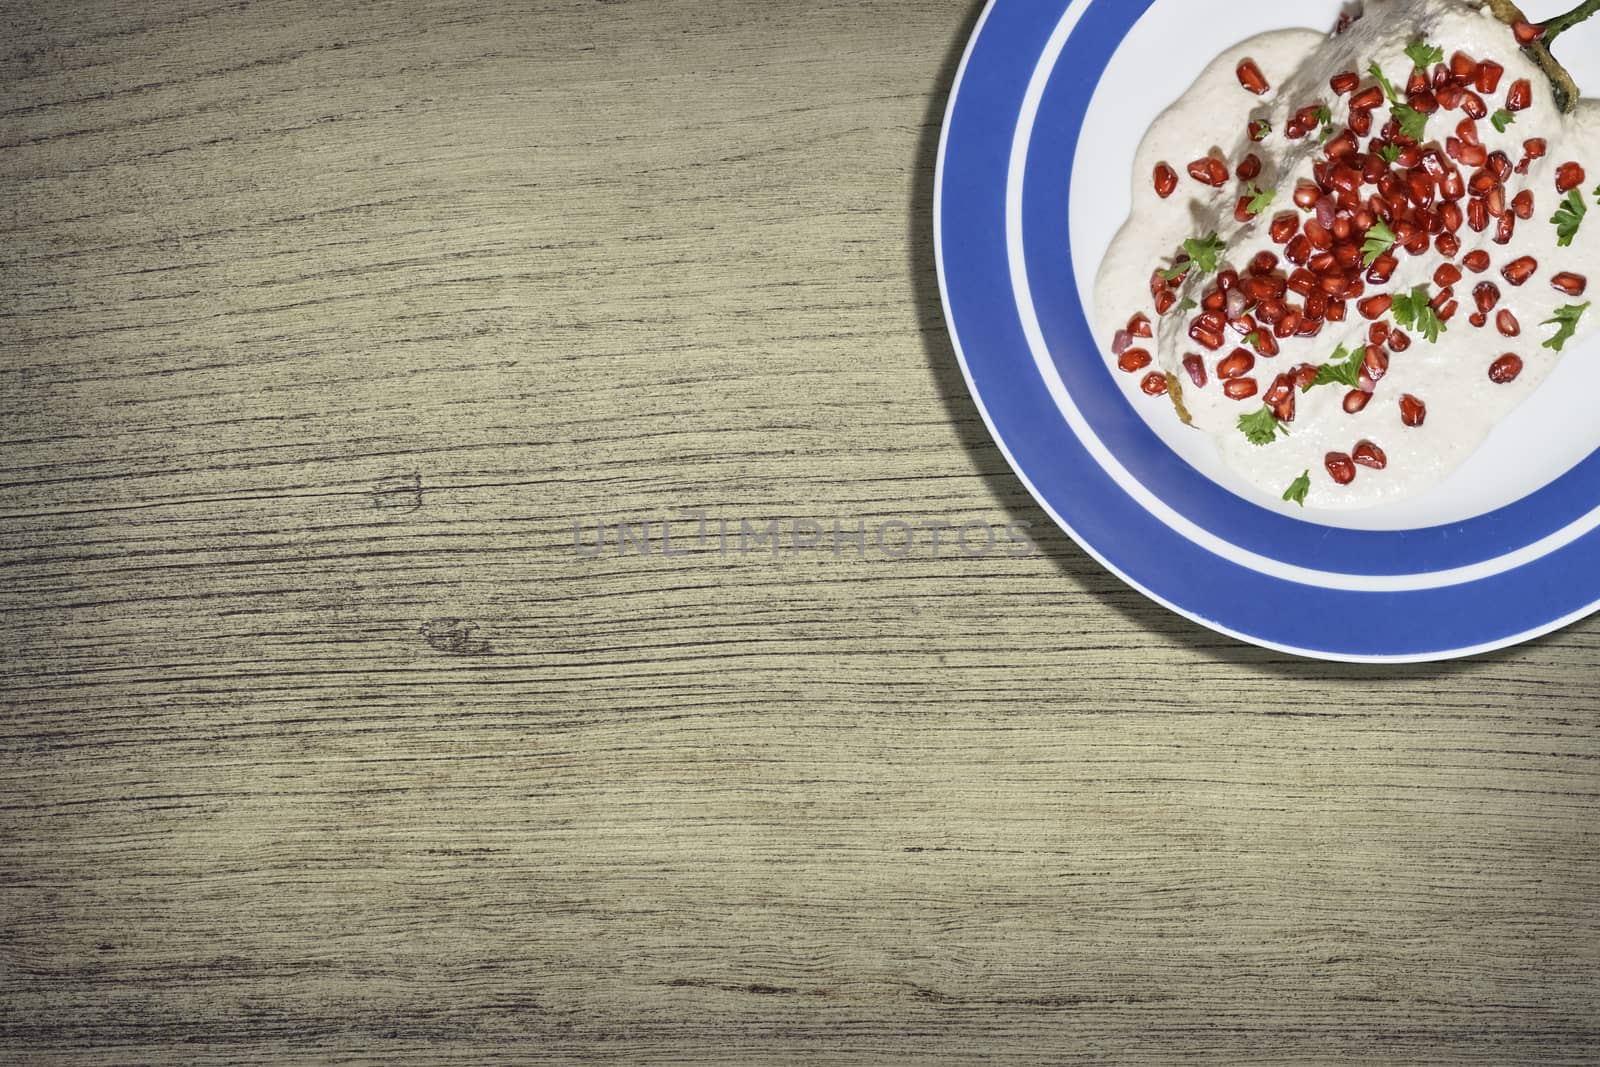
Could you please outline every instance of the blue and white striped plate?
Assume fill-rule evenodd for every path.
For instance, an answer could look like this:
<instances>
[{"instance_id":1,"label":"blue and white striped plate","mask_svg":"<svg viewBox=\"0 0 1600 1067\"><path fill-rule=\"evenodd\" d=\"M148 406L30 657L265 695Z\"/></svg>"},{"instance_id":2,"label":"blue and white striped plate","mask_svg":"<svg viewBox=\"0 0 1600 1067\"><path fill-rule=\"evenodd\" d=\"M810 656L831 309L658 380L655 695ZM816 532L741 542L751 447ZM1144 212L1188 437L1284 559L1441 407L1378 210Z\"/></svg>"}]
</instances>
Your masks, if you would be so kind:
<instances>
[{"instance_id":1,"label":"blue and white striped plate","mask_svg":"<svg viewBox=\"0 0 1600 1067\"><path fill-rule=\"evenodd\" d=\"M1167 405L1137 403L1137 390L1115 374L1085 315L1101 253L1127 213L1133 153L1150 122L1226 47L1251 34L1290 25L1332 27L1342 4L1334 0L990 0L968 46L951 95L942 137L935 193L935 237L947 322L970 387L996 441L1040 505L1093 557L1147 596L1208 627L1258 645L1318 658L1352 661L1428 661L1481 653L1545 634L1600 609L1600 425L1587 398L1600 396L1600 345L1569 352L1547 383L1458 475L1427 499L1368 513L1304 512L1226 486L1200 452L1186 453ZM1575 31L1562 44L1579 83L1600 84L1600 50ZM1527 5L1535 18L1565 5Z\"/></svg>"}]
</instances>

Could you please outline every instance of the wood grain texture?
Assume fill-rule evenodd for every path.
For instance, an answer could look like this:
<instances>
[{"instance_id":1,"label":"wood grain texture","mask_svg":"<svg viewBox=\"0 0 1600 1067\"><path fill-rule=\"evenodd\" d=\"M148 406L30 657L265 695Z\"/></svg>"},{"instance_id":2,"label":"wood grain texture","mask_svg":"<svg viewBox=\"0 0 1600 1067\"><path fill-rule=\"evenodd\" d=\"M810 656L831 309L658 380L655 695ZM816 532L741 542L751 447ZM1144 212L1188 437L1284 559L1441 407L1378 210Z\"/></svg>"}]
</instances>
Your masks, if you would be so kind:
<instances>
[{"instance_id":1,"label":"wood grain texture","mask_svg":"<svg viewBox=\"0 0 1600 1067\"><path fill-rule=\"evenodd\" d=\"M1312 664L1233 644L1145 603L1054 532L989 443L944 337L930 250L930 180L943 94L978 9L968 0L381 2L12 0L0 10L0 754L0 1059L13 1064L526 1064L1597 1063L1600 1032L1600 624L1590 621L1517 650L1450 666L1386 669ZM738 521L1030 523L1040 551L1028 558L817 551L589 557L574 550L573 524L667 516L681 508Z\"/></svg>"}]
</instances>

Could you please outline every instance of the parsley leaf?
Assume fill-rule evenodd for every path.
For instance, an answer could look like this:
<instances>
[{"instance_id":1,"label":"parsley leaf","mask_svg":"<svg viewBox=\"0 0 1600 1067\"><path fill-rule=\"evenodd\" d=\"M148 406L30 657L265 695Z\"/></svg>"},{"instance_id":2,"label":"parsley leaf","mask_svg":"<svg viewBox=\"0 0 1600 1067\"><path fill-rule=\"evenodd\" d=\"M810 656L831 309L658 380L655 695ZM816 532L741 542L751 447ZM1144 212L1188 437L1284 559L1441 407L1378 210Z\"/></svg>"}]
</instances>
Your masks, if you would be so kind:
<instances>
[{"instance_id":1,"label":"parsley leaf","mask_svg":"<svg viewBox=\"0 0 1600 1067\"><path fill-rule=\"evenodd\" d=\"M1226 251L1226 245L1218 237L1217 232L1212 232L1206 237L1185 239L1183 246L1193 264L1203 272L1212 272L1217 269L1220 256Z\"/></svg>"},{"instance_id":2,"label":"parsley leaf","mask_svg":"<svg viewBox=\"0 0 1600 1067\"><path fill-rule=\"evenodd\" d=\"M1398 104L1401 99L1394 85L1388 80L1378 62L1373 62L1369 68L1369 72L1380 83L1386 96L1391 104Z\"/></svg>"},{"instance_id":3,"label":"parsley leaf","mask_svg":"<svg viewBox=\"0 0 1600 1067\"><path fill-rule=\"evenodd\" d=\"M1396 235L1382 219L1377 219L1367 233L1362 249L1364 265L1370 267L1379 258L1390 250L1396 243Z\"/></svg>"},{"instance_id":4,"label":"parsley leaf","mask_svg":"<svg viewBox=\"0 0 1600 1067\"><path fill-rule=\"evenodd\" d=\"M1252 445L1262 446L1272 443L1280 431L1287 435L1287 430L1283 428L1270 408L1264 406L1255 413L1240 416L1237 423L1238 428Z\"/></svg>"},{"instance_id":5,"label":"parsley leaf","mask_svg":"<svg viewBox=\"0 0 1600 1067\"><path fill-rule=\"evenodd\" d=\"M1562 350L1566 342L1575 335L1579 321L1592 304L1586 303L1582 305L1567 305L1557 311L1554 318L1547 320L1543 324L1553 324L1559 327L1557 333L1551 338L1543 343L1542 347L1550 348L1558 352Z\"/></svg>"},{"instance_id":6,"label":"parsley leaf","mask_svg":"<svg viewBox=\"0 0 1600 1067\"><path fill-rule=\"evenodd\" d=\"M1396 105L1391 109L1392 113L1400 128L1401 133L1405 136L1420 143L1426 138L1427 115L1407 105Z\"/></svg>"},{"instance_id":7,"label":"parsley leaf","mask_svg":"<svg viewBox=\"0 0 1600 1067\"><path fill-rule=\"evenodd\" d=\"M1575 236L1586 215L1588 208L1580 192L1574 188L1549 221L1558 228L1558 246L1567 247L1572 245Z\"/></svg>"},{"instance_id":8,"label":"parsley leaf","mask_svg":"<svg viewBox=\"0 0 1600 1067\"><path fill-rule=\"evenodd\" d=\"M1254 195L1247 206L1247 211L1253 215L1262 213L1274 202L1277 194L1275 190L1262 190L1252 184L1251 189Z\"/></svg>"},{"instance_id":9,"label":"parsley leaf","mask_svg":"<svg viewBox=\"0 0 1600 1067\"><path fill-rule=\"evenodd\" d=\"M1396 162L1403 151L1402 147L1397 144L1390 143L1385 145L1379 150L1379 154L1388 164L1392 165Z\"/></svg>"},{"instance_id":10,"label":"parsley leaf","mask_svg":"<svg viewBox=\"0 0 1600 1067\"><path fill-rule=\"evenodd\" d=\"M1514 113L1504 109L1500 109L1495 112L1491 118L1491 122L1498 132L1505 133L1507 126L1516 122L1516 117Z\"/></svg>"},{"instance_id":11,"label":"parsley leaf","mask_svg":"<svg viewBox=\"0 0 1600 1067\"><path fill-rule=\"evenodd\" d=\"M1181 302L1180 307L1184 311L1196 309L1199 306L1197 302L1190 298L1185 297Z\"/></svg>"},{"instance_id":12,"label":"parsley leaf","mask_svg":"<svg viewBox=\"0 0 1600 1067\"><path fill-rule=\"evenodd\" d=\"M1287 502L1293 502L1303 507L1308 492L1311 484L1309 474L1309 468L1288 487L1281 498Z\"/></svg>"},{"instance_id":13,"label":"parsley leaf","mask_svg":"<svg viewBox=\"0 0 1600 1067\"><path fill-rule=\"evenodd\" d=\"M1258 347L1261 342L1259 331L1253 331L1242 339L1241 344L1247 346Z\"/></svg>"},{"instance_id":14,"label":"parsley leaf","mask_svg":"<svg viewBox=\"0 0 1600 1067\"><path fill-rule=\"evenodd\" d=\"M1160 272L1161 276L1168 282L1178 281L1187 275L1192 265L1189 260L1180 260L1172 268Z\"/></svg>"},{"instance_id":15,"label":"parsley leaf","mask_svg":"<svg viewBox=\"0 0 1600 1067\"><path fill-rule=\"evenodd\" d=\"M1269 120L1264 118L1255 120L1250 127L1252 140L1256 142L1263 141L1272 132L1272 126Z\"/></svg>"},{"instance_id":16,"label":"parsley leaf","mask_svg":"<svg viewBox=\"0 0 1600 1067\"><path fill-rule=\"evenodd\" d=\"M1399 294L1394 297L1392 312L1396 321L1402 326L1420 333L1431 343L1437 343L1439 334L1448 328L1431 306L1426 285L1419 285L1409 294Z\"/></svg>"},{"instance_id":17,"label":"parsley leaf","mask_svg":"<svg viewBox=\"0 0 1600 1067\"><path fill-rule=\"evenodd\" d=\"M1359 377L1363 368L1365 352L1363 348L1357 348L1353 353L1340 344L1328 363L1319 366L1314 380L1301 391L1308 391L1312 386L1330 384L1340 384L1353 388L1359 386Z\"/></svg>"},{"instance_id":18,"label":"parsley leaf","mask_svg":"<svg viewBox=\"0 0 1600 1067\"><path fill-rule=\"evenodd\" d=\"M1444 53L1442 49L1428 44L1421 39L1410 44L1405 50L1406 55L1411 58L1417 69L1425 71L1433 64L1442 62L1444 58Z\"/></svg>"}]
</instances>

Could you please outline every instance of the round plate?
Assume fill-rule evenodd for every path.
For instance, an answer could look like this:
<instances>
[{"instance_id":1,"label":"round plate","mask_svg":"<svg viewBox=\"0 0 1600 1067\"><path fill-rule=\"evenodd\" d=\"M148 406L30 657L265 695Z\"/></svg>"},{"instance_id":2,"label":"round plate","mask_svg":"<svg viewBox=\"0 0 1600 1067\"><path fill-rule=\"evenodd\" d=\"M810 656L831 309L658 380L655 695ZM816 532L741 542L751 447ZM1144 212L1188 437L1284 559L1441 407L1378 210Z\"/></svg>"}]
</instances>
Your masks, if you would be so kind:
<instances>
[{"instance_id":1,"label":"round plate","mask_svg":"<svg viewBox=\"0 0 1600 1067\"><path fill-rule=\"evenodd\" d=\"M1550 379L1451 480L1424 498L1365 512L1300 513L1230 485L1204 453L1181 445L1168 405L1135 404L1091 332L1085 310L1100 257L1128 210L1132 156L1149 123L1187 88L1212 58L1247 35L1290 26L1332 26L1343 4L1336 0L1285 5L1279 0L989 0L957 74L942 133L935 192L935 244L947 323L970 389L995 439L1026 486L1061 527L1107 568L1154 600L1213 629L1262 646L1312 657L1348 661L1429 661L1469 655L1515 644L1573 622L1600 608L1600 430L1585 400L1600 393L1600 355L1594 342L1568 352ZM1562 43L1580 84L1596 65L1576 31ZM1541 457L1534 465L1504 461L1519 453Z\"/></svg>"}]
</instances>

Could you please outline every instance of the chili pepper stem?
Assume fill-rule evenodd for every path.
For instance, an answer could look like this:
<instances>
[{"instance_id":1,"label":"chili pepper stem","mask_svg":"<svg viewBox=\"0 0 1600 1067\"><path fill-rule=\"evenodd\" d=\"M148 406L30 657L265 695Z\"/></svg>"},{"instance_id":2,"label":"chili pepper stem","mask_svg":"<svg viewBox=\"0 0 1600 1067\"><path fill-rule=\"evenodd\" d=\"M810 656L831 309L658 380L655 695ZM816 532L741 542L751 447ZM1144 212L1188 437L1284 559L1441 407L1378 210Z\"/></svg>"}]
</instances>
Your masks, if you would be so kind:
<instances>
[{"instance_id":1,"label":"chili pepper stem","mask_svg":"<svg viewBox=\"0 0 1600 1067\"><path fill-rule=\"evenodd\" d=\"M1600 11L1600 0L1587 0L1571 11L1548 20L1544 25L1543 41L1547 47L1562 33L1585 21Z\"/></svg>"}]
</instances>

